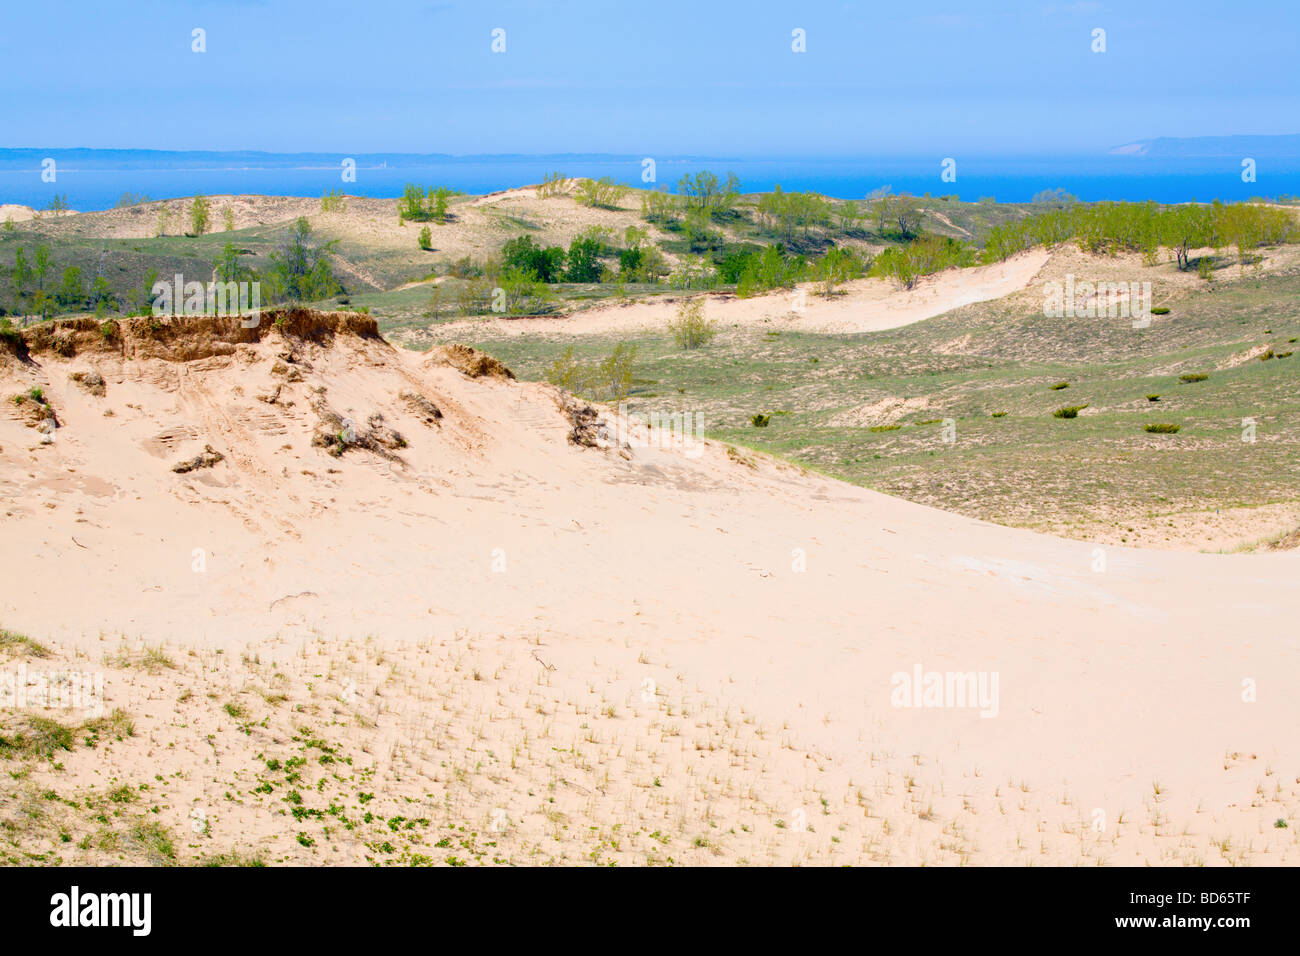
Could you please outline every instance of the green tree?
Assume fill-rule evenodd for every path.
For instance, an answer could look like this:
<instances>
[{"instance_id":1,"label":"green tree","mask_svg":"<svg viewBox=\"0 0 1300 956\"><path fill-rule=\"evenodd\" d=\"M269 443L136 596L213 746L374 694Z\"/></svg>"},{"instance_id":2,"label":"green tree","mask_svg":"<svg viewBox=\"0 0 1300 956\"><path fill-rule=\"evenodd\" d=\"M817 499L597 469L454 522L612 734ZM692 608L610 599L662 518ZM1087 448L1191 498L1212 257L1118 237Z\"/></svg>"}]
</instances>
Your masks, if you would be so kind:
<instances>
[{"instance_id":1,"label":"green tree","mask_svg":"<svg viewBox=\"0 0 1300 956\"><path fill-rule=\"evenodd\" d=\"M218 281L223 282L233 282L246 281L252 278L255 274L253 270L242 265L239 260L239 251L231 241L227 240L214 265L214 272Z\"/></svg>"},{"instance_id":2,"label":"green tree","mask_svg":"<svg viewBox=\"0 0 1300 956\"><path fill-rule=\"evenodd\" d=\"M417 184L406 184L403 195L398 204L399 221L422 221L426 216L424 207L425 197L425 190Z\"/></svg>"},{"instance_id":3,"label":"green tree","mask_svg":"<svg viewBox=\"0 0 1300 956\"><path fill-rule=\"evenodd\" d=\"M428 204L427 208L430 214L436 221L445 222L448 217L449 198L459 193L449 187L439 186L428 189Z\"/></svg>"},{"instance_id":4,"label":"green tree","mask_svg":"<svg viewBox=\"0 0 1300 956\"><path fill-rule=\"evenodd\" d=\"M677 185L678 193L685 197L687 205L701 210L710 217L719 217L731 209L739 195L739 181L734 173L728 173L726 181L720 182L716 174L708 170L682 176Z\"/></svg>"},{"instance_id":5,"label":"green tree","mask_svg":"<svg viewBox=\"0 0 1300 956\"><path fill-rule=\"evenodd\" d=\"M507 242L502 249L503 266L507 269L514 268L538 281L549 283L559 281L563 273L564 250L559 247L539 247L530 236L520 236Z\"/></svg>"},{"instance_id":6,"label":"green tree","mask_svg":"<svg viewBox=\"0 0 1300 956\"><path fill-rule=\"evenodd\" d=\"M37 248L34 260L34 274L37 280L38 310L43 318L48 316L52 301L48 296L45 284L51 263L49 247L43 244Z\"/></svg>"},{"instance_id":7,"label":"green tree","mask_svg":"<svg viewBox=\"0 0 1300 956\"><path fill-rule=\"evenodd\" d=\"M91 303L97 316L102 316L108 311L117 307L117 300L110 287L107 279L102 275L97 275L92 283L90 294Z\"/></svg>"},{"instance_id":8,"label":"green tree","mask_svg":"<svg viewBox=\"0 0 1300 956\"><path fill-rule=\"evenodd\" d=\"M601 265L600 259L601 243L592 237L578 237L573 240L568 251L566 270L564 275L565 281L579 283L592 283L600 281Z\"/></svg>"},{"instance_id":9,"label":"green tree","mask_svg":"<svg viewBox=\"0 0 1300 956\"><path fill-rule=\"evenodd\" d=\"M317 245L312 239L312 229L306 217L300 217L279 249L271 254L272 266L270 276L273 294L295 303L318 301L337 294L342 289L329 265L328 256L334 250L335 242Z\"/></svg>"},{"instance_id":10,"label":"green tree","mask_svg":"<svg viewBox=\"0 0 1300 956\"><path fill-rule=\"evenodd\" d=\"M85 297L85 290L81 269L76 266L69 266L63 271L62 280L57 295L58 303L65 309L73 308L81 303Z\"/></svg>"},{"instance_id":11,"label":"green tree","mask_svg":"<svg viewBox=\"0 0 1300 956\"><path fill-rule=\"evenodd\" d=\"M15 263L12 272L12 278L15 288L15 293L21 303L26 303L28 294L28 287L32 280L32 269L26 258L24 247L20 246L16 248Z\"/></svg>"},{"instance_id":12,"label":"green tree","mask_svg":"<svg viewBox=\"0 0 1300 956\"><path fill-rule=\"evenodd\" d=\"M210 207L207 199L202 195L196 195L192 201L190 209L190 218L194 235L202 235L206 232L209 223Z\"/></svg>"}]
</instances>

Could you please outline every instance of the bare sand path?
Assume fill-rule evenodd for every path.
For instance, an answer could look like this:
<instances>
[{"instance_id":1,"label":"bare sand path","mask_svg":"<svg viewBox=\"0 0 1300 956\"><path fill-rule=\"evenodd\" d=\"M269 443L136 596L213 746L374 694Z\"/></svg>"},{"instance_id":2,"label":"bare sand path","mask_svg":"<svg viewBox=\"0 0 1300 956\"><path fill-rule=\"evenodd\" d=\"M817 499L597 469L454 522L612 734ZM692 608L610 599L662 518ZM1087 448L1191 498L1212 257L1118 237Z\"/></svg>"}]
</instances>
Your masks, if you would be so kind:
<instances>
[{"instance_id":1,"label":"bare sand path","mask_svg":"<svg viewBox=\"0 0 1300 956\"><path fill-rule=\"evenodd\" d=\"M849 334L884 330L911 324L969 304L1000 298L1027 288L1052 257L1046 250L1032 250L992 265L963 269L951 269L922 279L913 290L900 290L884 279L859 279L842 285L842 294L828 299L818 295L814 283L805 283L796 290L748 298L708 295L706 317L726 326L771 323L780 327L805 331ZM652 300L594 307L562 317L527 319L474 319L447 323L436 327L439 340L467 339L488 329L495 336L523 335L536 336L594 335L662 329L676 307L669 302Z\"/></svg>"}]
</instances>

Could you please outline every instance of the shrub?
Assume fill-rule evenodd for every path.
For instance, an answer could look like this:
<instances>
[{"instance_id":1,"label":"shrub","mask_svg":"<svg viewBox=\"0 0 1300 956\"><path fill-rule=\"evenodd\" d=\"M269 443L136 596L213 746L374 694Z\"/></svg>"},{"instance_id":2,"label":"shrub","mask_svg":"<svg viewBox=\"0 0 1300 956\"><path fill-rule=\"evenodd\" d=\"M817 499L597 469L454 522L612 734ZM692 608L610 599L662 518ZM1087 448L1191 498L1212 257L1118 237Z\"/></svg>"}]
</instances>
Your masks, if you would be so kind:
<instances>
[{"instance_id":1,"label":"shrub","mask_svg":"<svg viewBox=\"0 0 1300 956\"><path fill-rule=\"evenodd\" d=\"M921 237L906 245L888 247L875 258L869 272L869 276L894 279L904 289L913 289L921 277L953 267L960 267L973 264L976 258L974 248L947 237L930 235Z\"/></svg>"},{"instance_id":2,"label":"shrub","mask_svg":"<svg viewBox=\"0 0 1300 956\"><path fill-rule=\"evenodd\" d=\"M596 208L617 209L619 202L627 192L626 187L616 183L609 177L603 177L598 180L584 179L579 180L576 187L575 197L578 202L583 205Z\"/></svg>"},{"instance_id":3,"label":"shrub","mask_svg":"<svg viewBox=\"0 0 1300 956\"><path fill-rule=\"evenodd\" d=\"M538 198L549 198L560 195L564 192L567 180L563 173L557 171L546 175L538 188Z\"/></svg>"},{"instance_id":4,"label":"shrub","mask_svg":"<svg viewBox=\"0 0 1300 956\"><path fill-rule=\"evenodd\" d=\"M201 235L206 232L209 220L210 210L208 200L202 195L196 195L192 201L190 209L191 224L195 235Z\"/></svg>"},{"instance_id":5,"label":"shrub","mask_svg":"<svg viewBox=\"0 0 1300 956\"><path fill-rule=\"evenodd\" d=\"M999 411L991 413L991 417L995 418L999 418L1006 417L1009 413L1006 411Z\"/></svg>"},{"instance_id":6,"label":"shrub","mask_svg":"<svg viewBox=\"0 0 1300 956\"><path fill-rule=\"evenodd\" d=\"M1268 360L1274 358L1275 354L1273 349L1269 348L1264 352L1257 357L1262 361Z\"/></svg>"},{"instance_id":7,"label":"shrub","mask_svg":"<svg viewBox=\"0 0 1300 956\"><path fill-rule=\"evenodd\" d=\"M764 428L769 425L771 416L770 414L757 413L751 416L751 424L757 428Z\"/></svg>"},{"instance_id":8,"label":"shrub","mask_svg":"<svg viewBox=\"0 0 1300 956\"><path fill-rule=\"evenodd\" d=\"M1152 306L1149 312L1153 315L1167 315L1171 311L1169 307L1161 306Z\"/></svg>"},{"instance_id":9,"label":"shrub","mask_svg":"<svg viewBox=\"0 0 1300 956\"><path fill-rule=\"evenodd\" d=\"M432 242L431 231L428 226L424 226L419 233L418 240L419 247L423 250L430 251L432 248Z\"/></svg>"},{"instance_id":10,"label":"shrub","mask_svg":"<svg viewBox=\"0 0 1300 956\"><path fill-rule=\"evenodd\" d=\"M1193 383L1207 380L1209 376L1208 373L1185 373L1179 376L1180 381L1187 383Z\"/></svg>"},{"instance_id":11,"label":"shrub","mask_svg":"<svg viewBox=\"0 0 1300 956\"><path fill-rule=\"evenodd\" d=\"M417 184L407 184L398 205L399 221L446 221L448 202L452 196L459 195L459 191L443 186L431 187L426 190Z\"/></svg>"},{"instance_id":12,"label":"shrub","mask_svg":"<svg viewBox=\"0 0 1300 956\"><path fill-rule=\"evenodd\" d=\"M835 293L835 285L863 275L864 265L851 249L840 249L832 246L819 261L813 264L811 271L814 278L822 284L822 295L829 297Z\"/></svg>"},{"instance_id":13,"label":"shrub","mask_svg":"<svg viewBox=\"0 0 1300 956\"><path fill-rule=\"evenodd\" d=\"M901 428L901 424L891 424L889 425L883 425L871 426L869 430L872 432L885 432L897 430Z\"/></svg>"},{"instance_id":14,"label":"shrub","mask_svg":"<svg viewBox=\"0 0 1300 956\"><path fill-rule=\"evenodd\" d=\"M808 266L803 256L786 257L779 247L768 247L759 252L749 252L738 267L737 292L738 297L745 298L778 288L790 288L807 276ZM724 262L724 274L728 266Z\"/></svg>"},{"instance_id":15,"label":"shrub","mask_svg":"<svg viewBox=\"0 0 1300 956\"><path fill-rule=\"evenodd\" d=\"M565 256L564 250L559 247L539 247L530 236L520 236L507 242L502 249L502 262L506 270L514 269L538 281L549 284L559 281L562 275Z\"/></svg>"},{"instance_id":16,"label":"shrub","mask_svg":"<svg viewBox=\"0 0 1300 956\"><path fill-rule=\"evenodd\" d=\"M342 189L327 190L322 196L320 209L323 213L340 212L345 209L346 205Z\"/></svg>"},{"instance_id":17,"label":"shrub","mask_svg":"<svg viewBox=\"0 0 1300 956\"><path fill-rule=\"evenodd\" d=\"M678 217L680 210L680 202L678 198L667 193L656 191L651 191L642 196L641 217L647 221L666 224Z\"/></svg>"},{"instance_id":18,"label":"shrub","mask_svg":"<svg viewBox=\"0 0 1300 956\"><path fill-rule=\"evenodd\" d=\"M1053 412L1054 417L1065 419L1072 419L1077 417L1079 412L1089 406L1087 404L1072 406L1066 406L1058 409Z\"/></svg>"},{"instance_id":19,"label":"shrub","mask_svg":"<svg viewBox=\"0 0 1300 956\"><path fill-rule=\"evenodd\" d=\"M1141 252L1149 256L1162 245L1174 251L1180 271L1190 268L1190 249L1210 245L1236 245L1241 255L1261 245L1295 240L1296 226L1286 211L1248 202L1226 204L1217 202L1209 206L1184 204L1164 206L1154 202L1101 202L1073 204L993 227L986 238L983 260L996 261L1035 246L1049 246L1074 240L1084 251L1114 255L1122 251Z\"/></svg>"},{"instance_id":20,"label":"shrub","mask_svg":"<svg viewBox=\"0 0 1300 956\"><path fill-rule=\"evenodd\" d=\"M1144 425L1144 431L1148 433L1167 434L1174 434L1178 432L1181 426L1177 424L1163 423L1150 423Z\"/></svg>"},{"instance_id":21,"label":"shrub","mask_svg":"<svg viewBox=\"0 0 1300 956\"><path fill-rule=\"evenodd\" d=\"M668 328L673 336L678 348L687 349L695 349L707 344L717 335L717 324L704 317L704 297L695 297L684 301L679 308L675 319L669 321Z\"/></svg>"},{"instance_id":22,"label":"shrub","mask_svg":"<svg viewBox=\"0 0 1300 956\"><path fill-rule=\"evenodd\" d=\"M589 399L601 401L619 401L627 396L631 387L633 364L636 352L635 347L620 342L608 358L596 363L580 361L574 356L572 346L547 369L545 376L547 382Z\"/></svg>"},{"instance_id":23,"label":"shrub","mask_svg":"<svg viewBox=\"0 0 1300 956\"><path fill-rule=\"evenodd\" d=\"M1069 382L1059 382L1049 386L1049 390L1061 390L1069 387Z\"/></svg>"},{"instance_id":24,"label":"shrub","mask_svg":"<svg viewBox=\"0 0 1300 956\"><path fill-rule=\"evenodd\" d=\"M1160 393L1150 393L1145 396L1149 402L1158 402L1160 399Z\"/></svg>"},{"instance_id":25,"label":"shrub","mask_svg":"<svg viewBox=\"0 0 1300 956\"><path fill-rule=\"evenodd\" d=\"M23 340L21 331L14 327L11 320L7 318L0 318L0 340L6 343L12 348L16 349Z\"/></svg>"}]
</instances>

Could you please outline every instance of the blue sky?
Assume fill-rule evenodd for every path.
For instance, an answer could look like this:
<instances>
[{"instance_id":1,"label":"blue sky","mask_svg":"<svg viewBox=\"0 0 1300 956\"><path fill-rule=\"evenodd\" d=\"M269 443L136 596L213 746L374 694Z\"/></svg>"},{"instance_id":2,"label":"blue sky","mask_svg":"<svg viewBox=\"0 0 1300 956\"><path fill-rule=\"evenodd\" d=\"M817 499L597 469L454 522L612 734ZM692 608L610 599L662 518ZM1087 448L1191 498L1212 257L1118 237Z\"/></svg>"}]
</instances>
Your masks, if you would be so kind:
<instances>
[{"instance_id":1,"label":"blue sky","mask_svg":"<svg viewBox=\"0 0 1300 956\"><path fill-rule=\"evenodd\" d=\"M6 6L1 46L0 146L370 152L521 153L577 152L800 156L1091 152L1154 136L1300 133L1300 2L964 0L957 2L787 2L715 0L620 2L206 2L45 0ZM191 30L206 30L207 53L191 53ZM806 30L807 53L791 52L791 30ZM492 29L506 30L506 53L491 52ZM1093 54L1091 32L1105 28L1107 52Z\"/></svg>"}]
</instances>

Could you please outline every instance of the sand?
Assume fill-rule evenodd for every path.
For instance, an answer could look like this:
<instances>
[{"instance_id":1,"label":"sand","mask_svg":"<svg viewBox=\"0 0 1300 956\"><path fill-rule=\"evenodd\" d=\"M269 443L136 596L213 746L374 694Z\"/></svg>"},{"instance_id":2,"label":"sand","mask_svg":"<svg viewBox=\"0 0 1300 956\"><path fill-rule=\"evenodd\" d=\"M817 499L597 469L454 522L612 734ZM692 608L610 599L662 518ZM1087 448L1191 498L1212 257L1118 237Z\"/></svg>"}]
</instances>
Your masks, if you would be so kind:
<instances>
[{"instance_id":1,"label":"sand","mask_svg":"<svg viewBox=\"0 0 1300 956\"><path fill-rule=\"evenodd\" d=\"M183 859L239 848L275 860L445 862L450 852L419 828L388 852L364 833L286 817L283 780L252 792L269 754L319 735L355 760L344 780L308 761L353 813L362 792L378 792L372 808L478 834L469 862L1144 864L1297 863L1296 643L1288 628L1300 553L1207 556L1090 545L987 524L880 495L710 441L697 448L620 447L607 414L593 448L573 443L565 398L552 387L460 372L438 354L416 355L347 331L302 341L209 329L185 339L192 361L177 361L139 330L127 352L87 345L69 357L46 351L0 369L5 397L39 384L61 423L48 444L8 400L0 419L0 514L8 561L0 625L50 645L54 658L104 672L107 701L136 720L136 735L64 756L64 770L36 769L24 785L79 792L158 779L159 820L185 836ZM995 707L896 707L894 677L919 669L997 679ZM396 430L404 441L332 454L311 442L331 413L363 438ZM53 844L64 860L138 859L92 840ZM151 672L132 665L146 647L162 647L174 665ZM171 470L208 446L224 460L182 475ZM90 369L106 379L102 398L68 378ZM0 813L21 814L23 788L8 794ZM411 403L413 393L442 412L437 420ZM246 701L246 718L226 711L231 700Z\"/></svg>"}]
</instances>

